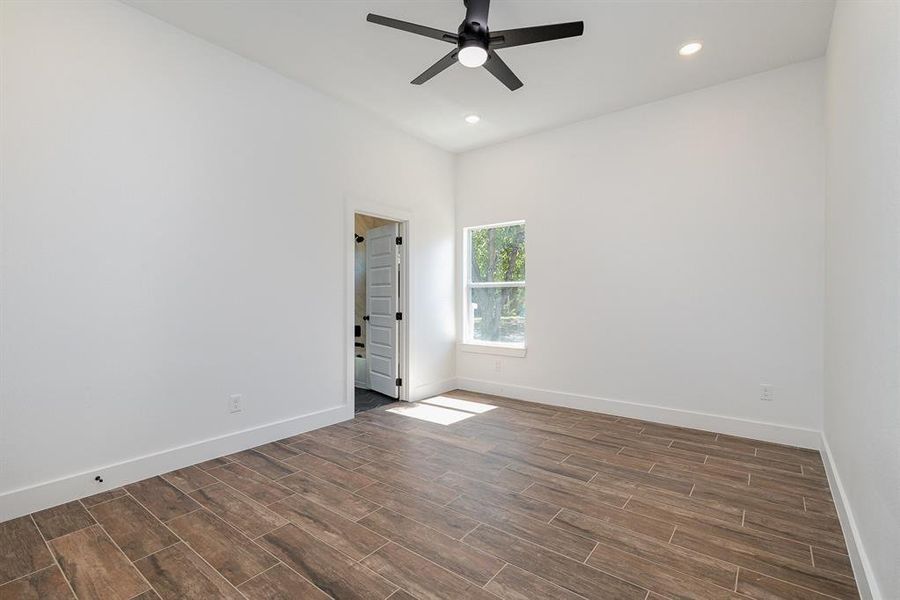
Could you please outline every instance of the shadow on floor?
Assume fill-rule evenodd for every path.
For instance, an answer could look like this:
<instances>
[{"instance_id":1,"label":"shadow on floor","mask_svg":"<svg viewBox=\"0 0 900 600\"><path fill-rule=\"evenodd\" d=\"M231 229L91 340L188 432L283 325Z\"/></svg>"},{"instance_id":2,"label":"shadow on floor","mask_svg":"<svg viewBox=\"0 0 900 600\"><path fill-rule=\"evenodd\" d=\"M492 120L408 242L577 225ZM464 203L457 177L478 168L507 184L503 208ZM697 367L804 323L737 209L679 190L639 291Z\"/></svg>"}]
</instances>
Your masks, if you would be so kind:
<instances>
[{"instance_id":1,"label":"shadow on floor","mask_svg":"<svg viewBox=\"0 0 900 600\"><path fill-rule=\"evenodd\" d=\"M372 390L363 389L357 387L355 390L355 413L363 412L388 404L396 402L396 399L390 397Z\"/></svg>"}]
</instances>

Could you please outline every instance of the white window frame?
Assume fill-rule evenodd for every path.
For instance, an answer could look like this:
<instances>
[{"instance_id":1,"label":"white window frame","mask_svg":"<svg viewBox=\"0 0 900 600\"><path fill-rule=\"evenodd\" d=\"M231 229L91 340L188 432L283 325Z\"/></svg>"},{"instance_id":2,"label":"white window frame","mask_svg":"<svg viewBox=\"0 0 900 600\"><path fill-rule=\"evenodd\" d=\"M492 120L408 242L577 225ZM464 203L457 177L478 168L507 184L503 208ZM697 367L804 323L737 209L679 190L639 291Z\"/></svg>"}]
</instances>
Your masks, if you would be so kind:
<instances>
[{"instance_id":1,"label":"white window frame","mask_svg":"<svg viewBox=\"0 0 900 600\"><path fill-rule=\"evenodd\" d=\"M482 288L526 287L527 273L526 268L526 280L513 282L473 282L471 275L471 235L473 231L526 224L525 220L512 221L474 226L463 228L463 266L462 271L463 281L462 289L463 293L462 306L462 342L458 345L462 351L486 354L493 354L505 356L524 357L526 353L527 335L527 316L525 325L526 331L525 342L519 343L493 342L473 339L473 320L474 312L471 306L471 289ZM527 233L526 235L526 249L527 247Z\"/></svg>"}]
</instances>

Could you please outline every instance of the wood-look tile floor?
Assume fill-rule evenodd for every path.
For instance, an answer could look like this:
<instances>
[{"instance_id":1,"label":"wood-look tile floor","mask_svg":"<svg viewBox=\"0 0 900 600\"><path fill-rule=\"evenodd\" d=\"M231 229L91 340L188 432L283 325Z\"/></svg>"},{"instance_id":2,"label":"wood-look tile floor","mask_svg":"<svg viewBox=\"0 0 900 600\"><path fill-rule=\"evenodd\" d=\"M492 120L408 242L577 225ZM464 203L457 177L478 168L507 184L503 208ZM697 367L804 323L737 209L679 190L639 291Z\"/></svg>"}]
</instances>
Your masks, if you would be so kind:
<instances>
[{"instance_id":1,"label":"wood-look tile floor","mask_svg":"<svg viewBox=\"0 0 900 600\"><path fill-rule=\"evenodd\" d=\"M858 598L855 583L819 452L712 433L456 391L425 404L384 406L342 423L192 466L0 524L0 600L37 598L122 599L190 598L418 600L647 599L747 598L756 600Z\"/></svg>"}]
</instances>

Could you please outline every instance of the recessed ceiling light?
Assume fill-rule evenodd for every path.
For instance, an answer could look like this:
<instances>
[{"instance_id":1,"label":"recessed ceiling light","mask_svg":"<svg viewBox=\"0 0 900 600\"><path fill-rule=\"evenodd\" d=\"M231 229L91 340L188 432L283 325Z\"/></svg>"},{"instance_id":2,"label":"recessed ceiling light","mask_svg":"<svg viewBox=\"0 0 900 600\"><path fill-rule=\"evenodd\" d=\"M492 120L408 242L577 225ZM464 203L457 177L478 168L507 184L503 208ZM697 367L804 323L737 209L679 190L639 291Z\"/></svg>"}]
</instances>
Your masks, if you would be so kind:
<instances>
[{"instance_id":1,"label":"recessed ceiling light","mask_svg":"<svg viewBox=\"0 0 900 600\"><path fill-rule=\"evenodd\" d=\"M465 121L470 124L475 124L479 122L480 120L480 116L476 114L471 114L465 117Z\"/></svg>"},{"instance_id":2,"label":"recessed ceiling light","mask_svg":"<svg viewBox=\"0 0 900 600\"><path fill-rule=\"evenodd\" d=\"M703 46L701 42L691 42L687 43L680 48L678 52L680 56L690 56L695 54L701 50Z\"/></svg>"}]
</instances>

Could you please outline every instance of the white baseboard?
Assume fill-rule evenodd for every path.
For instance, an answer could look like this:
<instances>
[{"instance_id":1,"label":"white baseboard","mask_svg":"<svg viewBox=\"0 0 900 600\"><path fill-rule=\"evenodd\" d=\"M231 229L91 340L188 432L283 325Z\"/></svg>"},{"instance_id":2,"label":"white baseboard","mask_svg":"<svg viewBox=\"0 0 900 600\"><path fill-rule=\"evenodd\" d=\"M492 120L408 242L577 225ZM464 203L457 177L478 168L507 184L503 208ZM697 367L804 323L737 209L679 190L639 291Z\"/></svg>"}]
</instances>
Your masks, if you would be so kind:
<instances>
[{"instance_id":1,"label":"white baseboard","mask_svg":"<svg viewBox=\"0 0 900 600\"><path fill-rule=\"evenodd\" d=\"M864 600L883 600L873 573L872 567L864 548L849 501L847 497L829 445L824 432L821 437L821 450L833 499L836 507L859 591L860 597Z\"/></svg>"},{"instance_id":2,"label":"white baseboard","mask_svg":"<svg viewBox=\"0 0 900 600\"><path fill-rule=\"evenodd\" d=\"M409 399L411 401L417 401L446 393L455 389L458 387L456 378L451 378L444 380L420 385L415 387Z\"/></svg>"},{"instance_id":3,"label":"white baseboard","mask_svg":"<svg viewBox=\"0 0 900 600\"><path fill-rule=\"evenodd\" d=\"M665 407L622 400L618 400L467 378L457 378L457 384L460 389L476 392L491 394L550 405L652 421L665 424L718 432L737 436L813 449L820 449L821 433L816 430L714 414Z\"/></svg>"},{"instance_id":4,"label":"white baseboard","mask_svg":"<svg viewBox=\"0 0 900 600\"><path fill-rule=\"evenodd\" d=\"M353 418L353 405L333 407L305 415L263 425L99 467L38 484L0 494L0 522L157 475L200 462L343 421ZM93 478L102 473L103 483L99 485Z\"/></svg>"}]
</instances>

